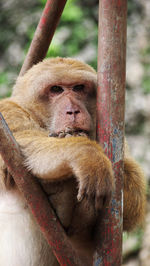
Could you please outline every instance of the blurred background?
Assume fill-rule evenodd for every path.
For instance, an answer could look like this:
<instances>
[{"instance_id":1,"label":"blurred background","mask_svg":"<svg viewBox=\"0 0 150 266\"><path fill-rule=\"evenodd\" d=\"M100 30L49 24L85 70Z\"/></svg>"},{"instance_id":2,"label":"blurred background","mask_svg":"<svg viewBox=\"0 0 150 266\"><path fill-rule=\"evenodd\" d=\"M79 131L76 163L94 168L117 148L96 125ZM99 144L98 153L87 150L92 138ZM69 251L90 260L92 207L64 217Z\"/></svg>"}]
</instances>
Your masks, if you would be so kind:
<instances>
[{"instance_id":1,"label":"blurred background","mask_svg":"<svg viewBox=\"0 0 150 266\"><path fill-rule=\"evenodd\" d=\"M146 0L128 0L128 17L127 40L127 72L126 95L126 134L131 150L132 155L137 159L142 166L145 172L146 178L148 182L147 191L149 192L150 178L150 84L150 1ZM35 30L45 4L46 0L28 0L24 1L14 0L1 0L0 3L0 92L0 98L9 96L27 52ZM68 56L78 58L90 64L96 69L97 67L97 35L98 13L98 0L68 0L67 4L49 50L47 56ZM124 265L139 266L150 266L150 208L148 203L145 227L137 229L133 234L124 234L123 254L124 260ZM149 203L149 193L148 193L148 201Z\"/></svg>"}]
</instances>

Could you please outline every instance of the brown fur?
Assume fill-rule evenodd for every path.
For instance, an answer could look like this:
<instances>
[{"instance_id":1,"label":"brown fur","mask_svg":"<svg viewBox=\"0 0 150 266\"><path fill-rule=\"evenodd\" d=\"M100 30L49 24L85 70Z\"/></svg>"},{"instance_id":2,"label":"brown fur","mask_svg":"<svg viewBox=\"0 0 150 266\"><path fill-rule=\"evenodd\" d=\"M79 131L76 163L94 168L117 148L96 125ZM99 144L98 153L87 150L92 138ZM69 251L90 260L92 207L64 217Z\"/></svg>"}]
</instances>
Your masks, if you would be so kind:
<instances>
[{"instance_id":1,"label":"brown fur","mask_svg":"<svg viewBox=\"0 0 150 266\"><path fill-rule=\"evenodd\" d=\"M49 137L49 132L57 133L69 126L68 117L64 117L67 111L69 101L70 108L78 108L79 114L77 117L77 128L88 127L90 139L95 139L95 133L96 79L96 72L89 66L76 60L68 58L66 59L56 58L54 59L47 59L31 68L25 75L17 80L12 96L8 99L1 100L0 105L0 110L2 113L20 146L25 158L25 164L30 171L36 176L42 180L46 180L52 183L48 190L47 183L43 182L43 186L49 195L52 203L63 225L72 237L72 242L83 242L84 247L86 254L90 247L86 243L89 238L89 229L94 225L96 217L96 211L101 208L110 201L111 194L114 188L114 182L110 160L104 154L100 145L86 137L73 136L69 138L63 138ZM131 230L137 225L143 222L145 210L145 183L143 174L139 166L130 156L125 147L125 157L124 161L125 165L124 186L124 230ZM11 179L1 158L0 163L0 184L1 190L17 189L12 186ZM49 89L55 85L64 86L64 96L58 95L51 95ZM77 84L85 84L87 91L80 94L72 91L73 86ZM79 188L77 191L76 181ZM82 201L78 203L77 198Z\"/></svg>"}]
</instances>

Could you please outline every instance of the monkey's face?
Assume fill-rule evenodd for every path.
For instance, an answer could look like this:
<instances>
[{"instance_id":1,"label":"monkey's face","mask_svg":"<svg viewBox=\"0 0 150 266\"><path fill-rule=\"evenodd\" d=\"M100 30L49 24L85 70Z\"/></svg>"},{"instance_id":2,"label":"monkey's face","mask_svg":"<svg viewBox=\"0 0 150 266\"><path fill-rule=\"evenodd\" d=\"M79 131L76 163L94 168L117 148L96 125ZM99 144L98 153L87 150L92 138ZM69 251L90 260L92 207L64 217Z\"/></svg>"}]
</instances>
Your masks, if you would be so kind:
<instances>
[{"instance_id":1,"label":"monkey's face","mask_svg":"<svg viewBox=\"0 0 150 266\"><path fill-rule=\"evenodd\" d=\"M21 104L33 114L37 117L39 121L42 121L43 127L49 131L51 136L65 137L69 135L84 135L95 139L95 128L96 106L96 72L89 66L83 63L73 59L67 59L57 58L55 59L49 59L42 62L32 68L26 73L24 77L20 79L16 86L14 93L17 98L20 95Z\"/></svg>"},{"instance_id":2,"label":"monkey's face","mask_svg":"<svg viewBox=\"0 0 150 266\"><path fill-rule=\"evenodd\" d=\"M95 91L92 86L92 84L82 82L82 84L79 83L69 84L50 85L49 87L49 91L48 95L51 108L51 114L50 133L60 137L64 137L70 135L86 135L92 137L93 130L94 126L94 122L93 120L91 107L92 107L95 101Z\"/></svg>"}]
</instances>

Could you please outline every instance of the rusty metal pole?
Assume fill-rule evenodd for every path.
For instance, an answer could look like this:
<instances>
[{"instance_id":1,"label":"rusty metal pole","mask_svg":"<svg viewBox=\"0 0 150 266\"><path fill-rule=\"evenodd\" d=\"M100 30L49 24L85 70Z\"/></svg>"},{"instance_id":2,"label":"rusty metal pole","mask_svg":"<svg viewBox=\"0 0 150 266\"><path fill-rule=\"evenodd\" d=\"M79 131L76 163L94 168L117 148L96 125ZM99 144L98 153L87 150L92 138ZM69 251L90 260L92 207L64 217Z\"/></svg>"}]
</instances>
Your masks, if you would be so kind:
<instances>
[{"instance_id":1,"label":"rusty metal pole","mask_svg":"<svg viewBox=\"0 0 150 266\"><path fill-rule=\"evenodd\" d=\"M113 197L110 208L105 209L103 215L104 218L98 226L97 235L97 251L95 255L94 265L96 266L100 265L109 266L120 266L122 259L122 225L123 217L122 219L123 199L123 159L124 125L125 88L125 73L126 51L126 28L127 6L127 0L101 0L99 7L99 31L98 54L98 85L97 108L97 139L103 147L106 155L109 157L112 162L115 179L116 188Z\"/></svg>"},{"instance_id":2,"label":"rusty metal pole","mask_svg":"<svg viewBox=\"0 0 150 266\"><path fill-rule=\"evenodd\" d=\"M65 232L61 225L52 208L49 201L36 178L24 167L23 162L23 156L20 151L19 145L15 140L3 117L0 112L0 153L9 171L13 177L20 191L26 200L29 207L33 215L41 230L57 259L61 266L80 266L85 265L89 266L89 263L85 257L83 258L79 257L77 253L73 248L67 237Z\"/></svg>"},{"instance_id":3,"label":"rusty metal pole","mask_svg":"<svg viewBox=\"0 0 150 266\"><path fill-rule=\"evenodd\" d=\"M38 25L31 44L29 50L22 67L19 75L21 76L30 68L35 64L43 60L47 52L52 39L59 20L64 8L67 1L68 0L47 0L45 7Z\"/></svg>"}]
</instances>

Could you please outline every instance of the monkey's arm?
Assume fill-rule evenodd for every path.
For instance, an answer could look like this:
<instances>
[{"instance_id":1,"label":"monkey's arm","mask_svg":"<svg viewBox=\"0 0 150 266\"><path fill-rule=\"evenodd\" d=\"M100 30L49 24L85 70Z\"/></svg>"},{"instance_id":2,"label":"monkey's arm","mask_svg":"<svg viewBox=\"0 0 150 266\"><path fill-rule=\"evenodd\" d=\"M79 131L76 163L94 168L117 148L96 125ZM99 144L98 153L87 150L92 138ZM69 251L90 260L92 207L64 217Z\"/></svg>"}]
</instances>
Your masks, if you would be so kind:
<instances>
[{"instance_id":1,"label":"monkey's arm","mask_svg":"<svg viewBox=\"0 0 150 266\"><path fill-rule=\"evenodd\" d=\"M101 147L94 141L92 141L85 137L75 137L65 138L61 139L48 137L45 132L34 130L28 130L16 133L15 132L15 136L20 145L20 146L25 157L25 163L29 170L31 170L34 175L40 178L51 180L60 180L75 175L79 183L79 188L78 199L82 198L83 194L93 194L97 193L96 197L99 198L103 195L107 194L106 198L110 198L113 187L113 178L111 164L107 157L105 156Z\"/></svg>"},{"instance_id":2,"label":"monkey's arm","mask_svg":"<svg viewBox=\"0 0 150 266\"><path fill-rule=\"evenodd\" d=\"M146 184L144 175L140 167L136 161L131 157L128 151L127 144L125 144L125 149L124 170L124 196L123 223L123 229L127 231L128 231L132 230L135 226L140 225L143 223L145 215L146 201Z\"/></svg>"}]
</instances>

